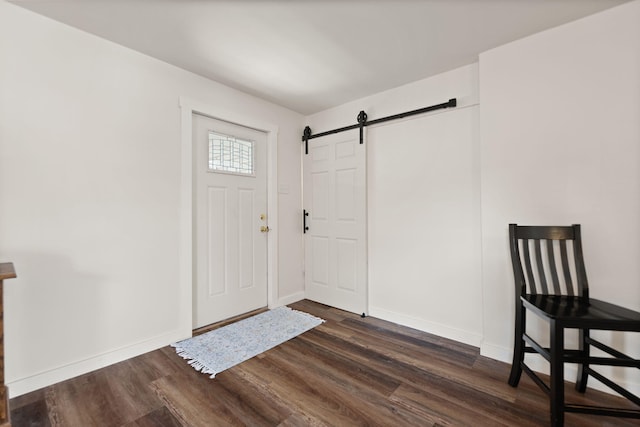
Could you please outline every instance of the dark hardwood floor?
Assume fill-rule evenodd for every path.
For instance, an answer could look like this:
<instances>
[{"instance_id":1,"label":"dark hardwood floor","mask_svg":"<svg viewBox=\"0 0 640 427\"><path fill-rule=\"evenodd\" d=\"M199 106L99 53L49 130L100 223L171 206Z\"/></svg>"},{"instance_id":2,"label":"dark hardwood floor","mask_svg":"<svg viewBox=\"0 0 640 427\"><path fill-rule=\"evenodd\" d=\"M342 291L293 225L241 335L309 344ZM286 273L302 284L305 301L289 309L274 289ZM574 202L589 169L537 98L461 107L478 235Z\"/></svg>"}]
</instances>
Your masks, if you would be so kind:
<instances>
[{"instance_id":1,"label":"dark hardwood floor","mask_svg":"<svg viewBox=\"0 0 640 427\"><path fill-rule=\"evenodd\" d=\"M195 371L169 346L67 381L10 400L13 426L226 426L230 425L263 426L540 426L548 425L547 397L524 374L518 389L506 384L510 366L481 356L476 348L370 317L363 319L358 316L308 301L302 301L290 306L326 319L326 323L250 360L221 373L214 379ZM567 414L566 426L625 426L638 425L637 421ZM583 396L574 392L571 384L566 384L567 396L574 401L631 407L623 400L591 389Z\"/></svg>"}]
</instances>

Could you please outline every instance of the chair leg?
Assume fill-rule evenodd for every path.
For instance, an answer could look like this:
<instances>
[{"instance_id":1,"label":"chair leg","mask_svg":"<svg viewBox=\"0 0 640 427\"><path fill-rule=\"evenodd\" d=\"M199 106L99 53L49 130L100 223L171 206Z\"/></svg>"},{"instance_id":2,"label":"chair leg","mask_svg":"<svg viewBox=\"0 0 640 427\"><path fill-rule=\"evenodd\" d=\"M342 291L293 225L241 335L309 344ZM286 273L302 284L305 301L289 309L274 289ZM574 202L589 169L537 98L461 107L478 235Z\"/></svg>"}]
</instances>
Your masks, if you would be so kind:
<instances>
[{"instance_id":1,"label":"chair leg","mask_svg":"<svg viewBox=\"0 0 640 427\"><path fill-rule=\"evenodd\" d=\"M555 427L563 426L564 422L564 367L563 363L564 343L564 330L562 326L557 324L553 319L550 323L550 348L551 352L550 369L550 398L551 420L551 425Z\"/></svg>"},{"instance_id":2,"label":"chair leg","mask_svg":"<svg viewBox=\"0 0 640 427\"><path fill-rule=\"evenodd\" d=\"M513 357L510 375L508 382L512 387L517 387L522 373L522 368L521 364L524 360L524 349L525 343L523 339L523 334L526 329L526 321L525 310L520 300L518 300L516 304L514 346Z\"/></svg>"},{"instance_id":3,"label":"chair leg","mask_svg":"<svg viewBox=\"0 0 640 427\"><path fill-rule=\"evenodd\" d=\"M575 388L579 392L583 394L586 390L588 378L588 370L589 364L585 362L585 363L579 365L577 378ZM579 349L583 357L588 358L590 354L590 345L586 341L589 337L590 331L587 329L579 329Z\"/></svg>"}]
</instances>

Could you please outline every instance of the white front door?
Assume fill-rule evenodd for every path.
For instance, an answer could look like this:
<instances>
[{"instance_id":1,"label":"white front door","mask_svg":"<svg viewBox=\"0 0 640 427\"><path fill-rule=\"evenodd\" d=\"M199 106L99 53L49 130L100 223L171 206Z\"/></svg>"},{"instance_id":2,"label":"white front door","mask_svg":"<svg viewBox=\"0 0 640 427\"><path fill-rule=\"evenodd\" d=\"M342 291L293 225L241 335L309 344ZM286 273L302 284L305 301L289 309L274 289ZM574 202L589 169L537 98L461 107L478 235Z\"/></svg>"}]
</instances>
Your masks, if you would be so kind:
<instances>
[{"instance_id":1,"label":"white front door","mask_svg":"<svg viewBox=\"0 0 640 427\"><path fill-rule=\"evenodd\" d=\"M305 234L305 292L308 299L359 314L368 313L367 302L367 272L366 173L366 144L359 144L359 134L357 130L309 140L309 154L303 156L304 182L304 208L307 213L306 224L309 228Z\"/></svg>"},{"instance_id":2,"label":"white front door","mask_svg":"<svg viewBox=\"0 0 640 427\"><path fill-rule=\"evenodd\" d=\"M266 163L267 137L265 133L226 122L194 114L193 119L195 211L194 226L195 279L194 300L194 329L259 308L267 306L267 240L268 236L267 205L267 178Z\"/></svg>"}]
</instances>

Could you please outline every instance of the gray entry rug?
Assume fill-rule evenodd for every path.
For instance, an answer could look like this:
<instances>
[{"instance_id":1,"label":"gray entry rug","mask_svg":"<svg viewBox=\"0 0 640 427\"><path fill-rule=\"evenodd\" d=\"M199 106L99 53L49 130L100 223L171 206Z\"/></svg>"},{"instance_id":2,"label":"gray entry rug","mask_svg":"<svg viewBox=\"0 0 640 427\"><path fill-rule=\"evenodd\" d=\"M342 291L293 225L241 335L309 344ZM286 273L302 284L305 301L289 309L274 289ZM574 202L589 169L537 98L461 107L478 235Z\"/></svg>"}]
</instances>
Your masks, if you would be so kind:
<instances>
[{"instance_id":1,"label":"gray entry rug","mask_svg":"<svg viewBox=\"0 0 640 427\"><path fill-rule=\"evenodd\" d=\"M198 336L172 344L178 355L186 359L193 368L214 378L217 374L295 337L321 324L324 320L306 313L285 307L273 309Z\"/></svg>"}]
</instances>

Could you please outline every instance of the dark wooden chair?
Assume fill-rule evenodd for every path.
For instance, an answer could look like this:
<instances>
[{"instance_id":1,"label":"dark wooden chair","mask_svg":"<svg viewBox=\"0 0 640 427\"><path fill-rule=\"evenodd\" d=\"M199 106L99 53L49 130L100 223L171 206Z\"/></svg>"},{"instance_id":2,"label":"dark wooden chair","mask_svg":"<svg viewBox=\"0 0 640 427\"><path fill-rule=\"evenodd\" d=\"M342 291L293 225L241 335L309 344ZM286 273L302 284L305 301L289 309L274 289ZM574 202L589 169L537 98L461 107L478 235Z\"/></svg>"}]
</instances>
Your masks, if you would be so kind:
<instances>
[{"instance_id":1,"label":"dark wooden chair","mask_svg":"<svg viewBox=\"0 0 640 427\"><path fill-rule=\"evenodd\" d=\"M582 250L580 225L564 226L521 226L509 224L510 249L516 288L515 332L514 351L509 383L512 387L517 387L523 370L550 398L551 426L563 426L565 412L570 412L632 418L640 418L640 410L581 405L565 403L564 392L564 363L577 363L579 367L575 388L580 392L585 392L589 375L593 377L636 404L640 406L640 398L591 368L596 365L604 365L640 368L640 360L634 359L590 337L590 330L629 331L640 332L640 313L606 302L589 298L588 284ZM527 310L545 319L549 323L550 347L545 348L529 336L526 329L526 314ZM524 353L539 353L550 363L550 385L548 385L525 364ZM579 333L578 350L564 349L565 329L577 329ZM594 357L589 354L591 345L612 357Z\"/></svg>"}]
</instances>

